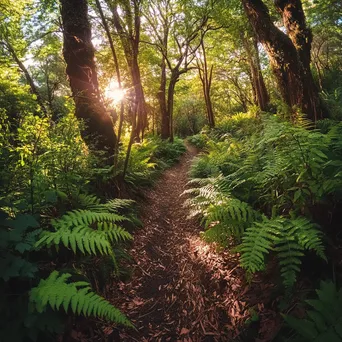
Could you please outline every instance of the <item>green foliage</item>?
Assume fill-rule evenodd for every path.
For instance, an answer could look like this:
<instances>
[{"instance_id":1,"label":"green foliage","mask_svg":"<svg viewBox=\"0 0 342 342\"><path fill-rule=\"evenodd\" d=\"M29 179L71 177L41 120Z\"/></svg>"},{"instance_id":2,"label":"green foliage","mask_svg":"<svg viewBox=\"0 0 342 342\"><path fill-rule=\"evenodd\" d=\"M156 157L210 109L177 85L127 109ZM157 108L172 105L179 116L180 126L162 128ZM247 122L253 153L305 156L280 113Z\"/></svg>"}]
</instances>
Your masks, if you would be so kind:
<instances>
[{"instance_id":1,"label":"green foliage","mask_svg":"<svg viewBox=\"0 0 342 342\"><path fill-rule=\"evenodd\" d=\"M340 200L342 165L340 159L342 154L341 125L334 123L319 123L320 130L312 129L312 125L299 116L293 124L281 120L276 116L265 113L258 120L252 115L239 115L231 117L232 123L224 123L229 131L222 131L207 144L208 152L199 156L194 162L190 174L195 179L190 183L197 186L188 191L192 196L188 202L195 213L203 217L206 229L203 235L205 239L226 246L233 241L242 243L239 247L241 254L241 265L250 273L265 270L268 260L267 255L277 257L285 286L289 288L293 285L300 270L301 258L307 251L313 251L320 257L325 259L323 244L323 234L313 219L314 215L310 210L321 203L333 203Z\"/></svg>"},{"instance_id":2,"label":"green foliage","mask_svg":"<svg viewBox=\"0 0 342 342\"><path fill-rule=\"evenodd\" d=\"M186 152L186 148L182 139L175 137L173 142L172 143L168 141L167 142L157 139L158 144L156 150L154 151L153 158L155 158L158 164L158 160L160 161L161 167L163 167L163 163L168 167L169 167L178 161L182 155Z\"/></svg>"},{"instance_id":3,"label":"green foliage","mask_svg":"<svg viewBox=\"0 0 342 342\"><path fill-rule=\"evenodd\" d=\"M204 149L208 146L207 145L209 139L208 137L205 133L201 133L199 134L198 134L191 136L187 138L188 141L195 146L200 149Z\"/></svg>"},{"instance_id":4,"label":"green foliage","mask_svg":"<svg viewBox=\"0 0 342 342\"><path fill-rule=\"evenodd\" d=\"M222 177L217 178L200 180L194 179L191 183L199 183L200 187L187 190L183 193L193 195L186 202L191 208L191 215L195 216L199 215L203 216L203 220L206 228L211 227L203 233L203 237L210 242L217 242L226 246L228 243L228 238L232 237L239 241L244 233L245 229L261 215L248 204L232 197L227 190L227 185Z\"/></svg>"},{"instance_id":5,"label":"green foliage","mask_svg":"<svg viewBox=\"0 0 342 342\"><path fill-rule=\"evenodd\" d=\"M58 270L68 269L68 272L92 280L98 290L104 277L100 272L105 272L107 278L120 273L121 244L133 238L123 226L136 224L136 216L132 210L133 201L116 199L105 202L96 196L87 194L93 187L95 176L98 172L96 168L97 158L90 154L80 135L80 126L75 117L71 114L65 116L55 123L49 116L44 117L28 112L21 113L20 120L15 122L9 121L7 108L0 112L1 131L0 136L0 238L0 293L0 312L5 321L0 324L0 335L7 341L55 340L55 334L63 332L67 315L47 307L43 314L32 310L32 306L29 302L29 292L40 294L38 283L53 266ZM80 288L69 283L64 283L70 290L75 292L80 303L93 303L92 298L97 300L93 307L92 316L105 319L125 323L117 310L89 290L89 286ZM49 301L53 301L55 290L52 285L44 295ZM99 262L101 267L93 268Z\"/></svg>"},{"instance_id":6,"label":"green foliage","mask_svg":"<svg viewBox=\"0 0 342 342\"><path fill-rule=\"evenodd\" d=\"M246 113L236 113L231 116L227 116L220 120L217 124L214 130L214 134L218 137L224 138L227 134L230 135L234 135L234 137L241 138L254 132L255 131L255 127L258 121L256 114L258 113L252 110Z\"/></svg>"},{"instance_id":7,"label":"green foliage","mask_svg":"<svg viewBox=\"0 0 342 342\"><path fill-rule=\"evenodd\" d=\"M189 98L188 91L191 91L191 84L189 85L183 85L182 88L183 92L179 93L176 100L175 106L174 121L174 125L176 134L182 137L185 137L190 135L194 135L200 132L207 122L205 111L205 104L202 98L194 97Z\"/></svg>"},{"instance_id":8,"label":"green foliage","mask_svg":"<svg viewBox=\"0 0 342 342\"><path fill-rule=\"evenodd\" d=\"M71 274L65 273L60 275L57 271L53 271L46 280L42 279L37 287L33 288L30 293L30 301L34 306L37 311L41 313L45 311L48 304L53 310L59 310L62 306L66 313L71 309L73 313L79 315L99 317L110 321L132 327L132 325L126 317L117 309L102 297L91 291L89 283L82 281L67 283L68 279L71 279Z\"/></svg>"},{"instance_id":9,"label":"green foliage","mask_svg":"<svg viewBox=\"0 0 342 342\"><path fill-rule=\"evenodd\" d=\"M102 254L112 255L112 251L111 244L115 242L131 240L132 236L124 229L116 224L128 219L123 216L114 213L98 212L87 210L77 210L67 213L58 220L53 220L51 224L55 231L53 232L44 232L42 238L36 243L36 247L49 246L53 243L57 248L61 243L67 248L71 248L74 253L79 251L83 254L92 254L96 255L98 250ZM101 209L106 208L106 205L104 205Z\"/></svg>"},{"instance_id":10,"label":"green foliage","mask_svg":"<svg viewBox=\"0 0 342 342\"><path fill-rule=\"evenodd\" d=\"M326 91L323 91L321 95L328 110L329 110L330 118L336 120L341 120L342 118L342 87L337 87L330 92ZM342 79L342 72L340 72L341 74L340 78Z\"/></svg>"},{"instance_id":11,"label":"green foliage","mask_svg":"<svg viewBox=\"0 0 342 342\"><path fill-rule=\"evenodd\" d=\"M47 220L41 218L42 223L49 224L45 229L41 229L37 220L34 216L26 214L18 214L13 220L7 212L11 208L5 208L1 211L0 230L1 243L0 248L1 262L0 285L2 304L0 308L0 312L5 315L10 326L16 325L16 334L6 326L0 325L0 333L14 341L21 341L26 337L41 336L41 334L60 332L62 325L61 316L52 314L47 308L48 303L54 310L58 310L61 304L56 304L61 300L66 313L70 302L73 313L102 318L121 324L131 326L127 319L116 309L101 297L90 291L89 284L83 282L65 283L72 276L68 274L60 276L58 272L54 271L47 280L40 280L42 274L46 272L45 268L50 268L45 264L42 272L38 263L34 261L41 257L48 258L52 256L52 246L57 247L58 257L63 257L63 250L59 248L62 245L76 253L90 255L83 261L89 263L89 256L93 256L99 253L109 255L112 261L112 269L117 270L116 250L122 242L133 239L131 235L120 225L129 220L126 216L119 214L119 211L132 205L132 201L124 200L112 200L102 205L99 199L94 196L79 195L83 202L84 206L92 207L92 210L80 209L68 212L58 219ZM76 265L75 274L79 273L78 267L82 265L82 258L72 259L69 255L70 267ZM38 311L32 311L32 305L27 302L30 291L30 301ZM43 312L47 315L45 320L39 318ZM55 264L60 267L58 259L53 259ZM12 288L15 283L15 293L12 293ZM20 310L20 318L16 310ZM50 227L55 231L50 231ZM34 287L39 282L38 286Z\"/></svg>"},{"instance_id":12,"label":"green foliage","mask_svg":"<svg viewBox=\"0 0 342 342\"><path fill-rule=\"evenodd\" d=\"M134 188L141 186L150 186L162 171L171 166L178 161L181 156L186 150L183 140L176 137L172 143L168 141L164 141L158 137L152 136L147 138L141 143L137 143L133 144L129 161L127 173L125 180ZM116 171L116 175L120 175L123 170L125 156L122 154Z\"/></svg>"},{"instance_id":13,"label":"green foliage","mask_svg":"<svg viewBox=\"0 0 342 342\"><path fill-rule=\"evenodd\" d=\"M332 341L341 341L342 337L342 290L337 291L335 283L321 281L320 288L316 290L318 298L304 301L311 307L311 310L307 310L307 319L299 319L289 315L284 316L285 320L292 329L296 332L296 337L287 340L290 341L294 341L309 342L313 341L317 342Z\"/></svg>"},{"instance_id":14,"label":"green foliage","mask_svg":"<svg viewBox=\"0 0 342 342\"><path fill-rule=\"evenodd\" d=\"M4 282L8 282L11 278L26 278L30 279L34 278L38 269L36 265L25 258L28 253L33 250L41 230L38 229L39 225L36 219L32 216L23 214L19 215L14 219L10 219L8 215L3 211L0 211L1 218L0 221L0 241L1 260L0 265L1 266L0 277Z\"/></svg>"},{"instance_id":15,"label":"green foliage","mask_svg":"<svg viewBox=\"0 0 342 342\"><path fill-rule=\"evenodd\" d=\"M241 264L247 271L252 273L265 269L265 255L273 251L275 252L280 264L280 270L283 280L285 286L290 287L296 282L296 275L300 270L301 258L304 254L304 250L312 250L316 252L318 256L326 260L321 238L322 234L314 224L303 217L287 219L280 217L269 219L265 218L260 222L255 222L251 227L247 229L243 237L243 241L239 249L241 252Z\"/></svg>"}]
</instances>

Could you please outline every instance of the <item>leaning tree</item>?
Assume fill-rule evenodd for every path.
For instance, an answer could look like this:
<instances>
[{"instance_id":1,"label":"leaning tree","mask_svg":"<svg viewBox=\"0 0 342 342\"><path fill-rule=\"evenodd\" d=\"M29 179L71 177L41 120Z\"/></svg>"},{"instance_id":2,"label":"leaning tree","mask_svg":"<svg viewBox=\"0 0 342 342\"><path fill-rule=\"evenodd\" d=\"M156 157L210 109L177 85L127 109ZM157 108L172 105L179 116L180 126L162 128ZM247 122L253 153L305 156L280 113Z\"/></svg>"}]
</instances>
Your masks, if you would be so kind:
<instances>
[{"instance_id":1,"label":"leaning tree","mask_svg":"<svg viewBox=\"0 0 342 342\"><path fill-rule=\"evenodd\" d=\"M274 24L270 15L269 10L262 0L241 0L248 18L259 40L263 45L270 59L272 69L276 77L279 89L284 100L291 108L298 107L311 119L315 121L323 117L318 91L314 82L310 67L311 61L311 54L312 34L311 30L307 27L301 0L277 0L274 2L277 9L281 15L283 23L286 29L286 34Z\"/></svg>"}]
</instances>

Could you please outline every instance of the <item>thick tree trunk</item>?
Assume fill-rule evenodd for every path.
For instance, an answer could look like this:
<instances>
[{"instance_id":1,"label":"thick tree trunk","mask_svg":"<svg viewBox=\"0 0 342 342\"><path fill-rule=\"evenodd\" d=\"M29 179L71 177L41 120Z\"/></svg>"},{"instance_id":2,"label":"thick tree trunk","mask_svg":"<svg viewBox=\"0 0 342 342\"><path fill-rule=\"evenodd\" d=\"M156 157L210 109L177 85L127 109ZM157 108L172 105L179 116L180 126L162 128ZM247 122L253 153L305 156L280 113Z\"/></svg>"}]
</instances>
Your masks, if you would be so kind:
<instances>
[{"instance_id":1,"label":"thick tree trunk","mask_svg":"<svg viewBox=\"0 0 342 342\"><path fill-rule=\"evenodd\" d=\"M301 68L303 80L303 94L302 109L304 113L311 113L315 121L322 118L323 115L317 88L314 82L311 70L311 54L312 40L313 38L311 30L306 26L306 22L301 0L276 0L275 3L279 11L282 15L284 24L288 34L294 45L297 51L301 65Z\"/></svg>"},{"instance_id":2,"label":"thick tree trunk","mask_svg":"<svg viewBox=\"0 0 342 342\"><path fill-rule=\"evenodd\" d=\"M289 32L289 37L275 26L272 21L267 8L262 0L242 0L245 11L254 30L259 40L263 45L269 56L272 68L277 80L278 86L284 100L292 109L295 106L299 107L309 118L315 121L322 118L322 110L320 106L318 92L312 78L310 67L310 55L311 41L307 44L303 44L303 40L311 39L306 28L305 19L300 0L288 1L276 1L278 9L282 11L285 26ZM295 27L297 27L297 33Z\"/></svg>"},{"instance_id":3,"label":"thick tree trunk","mask_svg":"<svg viewBox=\"0 0 342 342\"><path fill-rule=\"evenodd\" d=\"M82 136L89 147L98 150L106 151L108 158L108 163L112 163L112 157L116 143L116 139L111 118L105 109L100 99L94 57L94 49L91 40L91 29L88 17L88 6L86 0L61 0L61 13L63 22L64 34L64 45L63 52L67 67L66 71L69 78L71 88L75 102L76 110L76 117L85 121L85 127L82 132Z\"/></svg>"}]
</instances>

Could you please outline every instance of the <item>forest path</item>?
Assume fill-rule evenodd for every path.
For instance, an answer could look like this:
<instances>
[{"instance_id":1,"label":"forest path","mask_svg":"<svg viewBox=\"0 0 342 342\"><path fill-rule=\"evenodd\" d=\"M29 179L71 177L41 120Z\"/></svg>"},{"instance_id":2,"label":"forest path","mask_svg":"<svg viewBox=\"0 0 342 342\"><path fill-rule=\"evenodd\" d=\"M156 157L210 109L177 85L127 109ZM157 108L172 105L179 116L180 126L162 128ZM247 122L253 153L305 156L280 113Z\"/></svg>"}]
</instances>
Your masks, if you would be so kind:
<instances>
[{"instance_id":1,"label":"forest path","mask_svg":"<svg viewBox=\"0 0 342 342\"><path fill-rule=\"evenodd\" d=\"M126 314L136 326L137 331L130 330L120 331L120 341L195 341L230 341L235 334L234 321L244 316L239 313L239 305L236 301L231 286L227 286L233 279L235 286L239 287L240 276L234 277L232 273L236 273L236 260L229 256L232 267L228 267L223 253L218 254L199 238L201 228L196 219L188 219L189 209L183 206L186 197L180 196L186 188L188 180L187 174L192 160L198 152L193 146L187 146L187 150L178 164L166 171L153 188L146 191L144 202L140 204L143 228L136 231L133 246L129 253L137 263L133 267L133 274L129 282L119 284L114 304ZM229 315L229 310L233 310L234 316ZM230 331L229 336L224 331Z\"/></svg>"}]
</instances>

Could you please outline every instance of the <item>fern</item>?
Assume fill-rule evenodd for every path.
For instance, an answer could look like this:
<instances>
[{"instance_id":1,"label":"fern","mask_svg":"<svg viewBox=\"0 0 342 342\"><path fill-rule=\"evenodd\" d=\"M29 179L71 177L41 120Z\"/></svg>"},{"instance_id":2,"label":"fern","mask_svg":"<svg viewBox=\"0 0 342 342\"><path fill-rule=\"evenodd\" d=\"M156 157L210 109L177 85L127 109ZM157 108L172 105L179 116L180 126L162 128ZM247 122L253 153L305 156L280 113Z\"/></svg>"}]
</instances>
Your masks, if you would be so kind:
<instances>
[{"instance_id":1,"label":"fern","mask_svg":"<svg viewBox=\"0 0 342 342\"><path fill-rule=\"evenodd\" d=\"M325 282L321 281L320 290L316 290L319 299L306 300L306 303L310 305L312 309L307 312L307 319L299 319L289 315L285 315L284 317L289 326L294 329L297 334L295 341L309 342L342 341L342 289L337 291L336 286L331 282Z\"/></svg>"},{"instance_id":2,"label":"fern","mask_svg":"<svg viewBox=\"0 0 342 342\"><path fill-rule=\"evenodd\" d=\"M260 218L260 214L256 211L247 203L233 197L230 193L230 186L224 177L220 176L216 178L206 179L195 179L191 183L195 182L200 186L185 191L184 194L191 194L194 196L186 201L186 205L190 206L192 210L192 216L201 215L207 229L202 236L209 242L217 242L223 245L227 245L228 237L233 237L240 240L245 230L253 222Z\"/></svg>"},{"instance_id":3,"label":"fern","mask_svg":"<svg viewBox=\"0 0 342 342\"><path fill-rule=\"evenodd\" d=\"M216 222L215 226L209 229L204 233L204 237L209 241L212 240L213 234L213 230L220 229L218 230L224 229L226 233L226 237L231 236L239 240L240 240L245 230L253 221L257 220L260 214L254 210L246 203L234 198L227 197L225 200L218 204L209 206L206 213L208 213L204 219L206 223L207 228L212 224L210 223Z\"/></svg>"},{"instance_id":4,"label":"fern","mask_svg":"<svg viewBox=\"0 0 342 342\"><path fill-rule=\"evenodd\" d=\"M82 194L78 193L74 196L74 200L76 201L76 206L79 208L84 209L88 209L91 207L95 206L100 205L101 201L96 195Z\"/></svg>"},{"instance_id":5,"label":"fern","mask_svg":"<svg viewBox=\"0 0 342 342\"><path fill-rule=\"evenodd\" d=\"M98 251L102 254L112 254L112 243L122 241L132 240L132 236L123 228L117 225L116 222L128 221L127 217L119 215L115 213L101 212L96 212L88 210L77 210L67 213L58 220L52 220L51 224L55 231L51 232L44 232L35 247L49 246L53 244L57 246L62 243L67 248L71 248L75 255L78 250L83 254L92 254L96 255ZM94 204L98 206L99 204Z\"/></svg>"},{"instance_id":6,"label":"fern","mask_svg":"<svg viewBox=\"0 0 342 342\"><path fill-rule=\"evenodd\" d=\"M301 114L293 118L293 123L283 121L277 115L260 114L260 125L241 136L238 128L241 122L246 119L246 123L254 121L245 116L228 118L225 122L226 131L220 135L220 141L208 141L207 146L208 153L196 159L190 176L208 177L204 179L195 179L190 183L191 189L185 192L192 197L185 202L191 207L193 216L201 216L207 229L202 235L207 241L220 243L225 246L231 237L243 241L240 246L242 266L250 273L264 270L266 266L266 256L271 252L277 256L283 281L287 288L292 286L300 269L302 256L309 250L314 251L320 257L325 259L321 232L315 224L301 216L303 212L309 213L311 208L323 201L330 203L332 198L339 199L341 195L337 190L342 187L341 138L342 125L337 125L326 134L319 133Z\"/></svg>"},{"instance_id":7,"label":"fern","mask_svg":"<svg viewBox=\"0 0 342 342\"><path fill-rule=\"evenodd\" d=\"M76 199L78 203L78 207L81 209L88 210L94 212L105 212L118 213L120 210L130 208L134 204L133 200L115 198L110 200L105 203L101 203L101 200L95 195L90 195L78 194Z\"/></svg>"},{"instance_id":8,"label":"fern","mask_svg":"<svg viewBox=\"0 0 342 342\"><path fill-rule=\"evenodd\" d=\"M53 271L47 279L42 279L37 287L33 288L30 293L30 301L34 306L37 311L41 313L46 310L48 305L54 310L59 310L62 306L66 314L70 308L73 313L79 315L81 314L87 317L92 316L105 319L116 323L131 327L133 326L122 313L103 298L91 291L89 283L82 281L71 283L66 282L70 279L71 274L60 274L56 271Z\"/></svg>"},{"instance_id":9,"label":"fern","mask_svg":"<svg viewBox=\"0 0 342 342\"><path fill-rule=\"evenodd\" d=\"M127 218L123 216L114 213L102 212L98 212L87 210L75 210L65 214L61 219L51 221L54 227L60 228L64 227L65 228L69 228L73 226L80 225L90 225L94 224L98 222L108 221L115 222L122 222L127 220Z\"/></svg>"},{"instance_id":10,"label":"fern","mask_svg":"<svg viewBox=\"0 0 342 342\"><path fill-rule=\"evenodd\" d=\"M275 251L279 260L281 273L286 287L291 287L296 280L296 275L300 270L301 258L304 254L304 250L312 250L316 252L318 256L326 260L320 232L315 224L312 223L303 217L291 219L277 217L270 220L266 218L260 223L257 222L245 231L242 244L239 249L242 253L240 258L241 264L250 274L265 269L265 256L271 251Z\"/></svg>"},{"instance_id":11,"label":"fern","mask_svg":"<svg viewBox=\"0 0 342 342\"><path fill-rule=\"evenodd\" d=\"M106 232L96 231L91 228L84 226L76 226L71 230L67 228L63 227L59 229L55 232L46 232L41 239L37 242L36 247L39 248L43 246L49 246L53 244L57 246L62 243L66 248L71 248L75 255L78 249L83 254L92 254L96 255L98 250L102 254L112 254L111 245L109 241Z\"/></svg>"}]
</instances>

